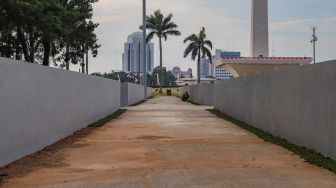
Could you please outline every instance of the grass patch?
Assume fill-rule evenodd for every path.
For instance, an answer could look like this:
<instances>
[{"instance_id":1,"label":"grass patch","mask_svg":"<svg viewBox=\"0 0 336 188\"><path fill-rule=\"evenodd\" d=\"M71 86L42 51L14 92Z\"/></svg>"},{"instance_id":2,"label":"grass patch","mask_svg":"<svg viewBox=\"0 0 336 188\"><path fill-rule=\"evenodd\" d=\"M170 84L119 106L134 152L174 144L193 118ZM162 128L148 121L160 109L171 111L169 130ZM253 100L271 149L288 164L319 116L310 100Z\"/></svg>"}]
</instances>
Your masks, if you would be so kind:
<instances>
[{"instance_id":1,"label":"grass patch","mask_svg":"<svg viewBox=\"0 0 336 188\"><path fill-rule=\"evenodd\" d=\"M266 141L280 146L298 155L306 161L310 163L326 169L334 173L336 173L336 161L330 158L331 157L326 157L320 153L308 148L299 146L289 142L287 140L273 135L260 129L254 127L234 118L225 114L224 114L217 110L207 110L214 114L218 117L226 120L233 123L242 128L256 135L262 139Z\"/></svg>"},{"instance_id":2,"label":"grass patch","mask_svg":"<svg viewBox=\"0 0 336 188\"><path fill-rule=\"evenodd\" d=\"M179 96L178 88L179 90L179 88L174 87L172 88L163 88L162 91L163 92L162 95L161 95L159 91L161 89L157 88L152 88L152 95L155 97L160 96L168 96L167 91L167 90L171 90L172 92L172 96Z\"/></svg>"},{"instance_id":3,"label":"grass patch","mask_svg":"<svg viewBox=\"0 0 336 188\"><path fill-rule=\"evenodd\" d=\"M91 128L97 127L101 127L105 124L112 120L113 119L115 119L127 111L126 109L119 109L119 110L112 114L95 122L89 125L88 127Z\"/></svg>"}]
</instances>

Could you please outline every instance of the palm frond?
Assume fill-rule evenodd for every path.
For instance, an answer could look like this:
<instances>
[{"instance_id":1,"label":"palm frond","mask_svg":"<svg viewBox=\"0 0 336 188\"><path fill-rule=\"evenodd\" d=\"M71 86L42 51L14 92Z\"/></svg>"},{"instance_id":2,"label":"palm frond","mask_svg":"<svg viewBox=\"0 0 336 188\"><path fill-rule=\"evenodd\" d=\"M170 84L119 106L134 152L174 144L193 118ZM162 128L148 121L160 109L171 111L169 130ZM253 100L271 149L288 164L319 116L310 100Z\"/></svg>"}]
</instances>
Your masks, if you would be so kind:
<instances>
[{"instance_id":1,"label":"palm frond","mask_svg":"<svg viewBox=\"0 0 336 188\"><path fill-rule=\"evenodd\" d=\"M205 40L207 36L205 32L205 28L203 26L199 34L199 39L200 41L204 41Z\"/></svg>"},{"instance_id":2,"label":"palm frond","mask_svg":"<svg viewBox=\"0 0 336 188\"><path fill-rule=\"evenodd\" d=\"M161 25L169 25L167 24L171 23L172 17L173 19L173 14L170 13L168 16L163 19L163 24Z\"/></svg>"},{"instance_id":3,"label":"palm frond","mask_svg":"<svg viewBox=\"0 0 336 188\"><path fill-rule=\"evenodd\" d=\"M154 36L156 33L155 31L151 31L150 34L149 32L146 38L146 43L147 43L152 40Z\"/></svg>"},{"instance_id":4,"label":"palm frond","mask_svg":"<svg viewBox=\"0 0 336 188\"><path fill-rule=\"evenodd\" d=\"M172 22L166 24L162 24L162 30L172 30L177 28L178 27L176 23Z\"/></svg>"},{"instance_id":5,"label":"palm frond","mask_svg":"<svg viewBox=\"0 0 336 188\"><path fill-rule=\"evenodd\" d=\"M212 63L212 55L211 50L204 46L202 48L202 58L209 58Z\"/></svg>"},{"instance_id":6,"label":"palm frond","mask_svg":"<svg viewBox=\"0 0 336 188\"><path fill-rule=\"evenodd\" d=\"M166 33L161 33L161 37L166 41L168 37Z\"/></svg>"},{"instance_id":7,"label":"palm frond","mask_svg":"<svg viewBox=\"0 0 336 188\"><path fill-rule=\"evenodd\" d=\"M205 40L204 43L206 45L209 47L211 48L209 49L213 49L213 45L211 41L207 40Z\"/></svg>"},{"instance_id":8,"label":"palm frond","mask_svg":"<svg viewBox=\"0 0 336 188\"><path fill-rule=\"evenodd\" d=\"M181 32L177 30L169 30L162 33L165 35L178 36L182 35L181 34Z\"/></svg>"},{"instance_id":9,"label":"palm frond","mask_svg":"<svg viewBox=\"0 0 336 188\"><path fill-rule=\"evenodd\" d=\"M199 55L197 54L201 52L198 51L200 51L199 48L194 48L191 55L191 59L194 61L195 61L197 56Z\"/></svg>"},{"instance_id":10,"label":"palm frond","mask_svg":"<svg viewBox=\"0 0 336 188\"><path fill-rule=\"evenodd\" d=\"M185 49L184 53L184 57L186 57L196 48L198 47L193 44L195 43L190 43L186 49Z\"/></svg>"},{"instance_id":11,"label":"palm frond","mask_svg":"<svg viewBox=\"0 0 336 188\"><path fill-rule=\"evenodd\" d=\"M195 42L198 43L198 39L197 35L193 34L191 35L186 38L185 38L183 42L186 43L189 41L191 42Z\"/></svg>"}]
</instances>

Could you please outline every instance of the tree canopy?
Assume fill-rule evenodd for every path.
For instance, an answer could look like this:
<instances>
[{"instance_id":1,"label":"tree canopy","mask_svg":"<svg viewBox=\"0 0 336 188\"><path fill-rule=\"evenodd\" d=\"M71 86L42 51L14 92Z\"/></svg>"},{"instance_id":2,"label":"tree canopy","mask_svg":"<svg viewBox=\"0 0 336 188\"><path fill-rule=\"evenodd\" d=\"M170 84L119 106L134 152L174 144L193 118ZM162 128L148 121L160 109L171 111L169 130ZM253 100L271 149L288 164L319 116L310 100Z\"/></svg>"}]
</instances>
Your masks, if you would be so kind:
<instances>
[{"instance_id":1,"label":"tree canopy","mask_svg":"<svg viewBox=\"0 0 336 188\"><path fill-rule=\"evenodd\" d=\"M98 0L0 0L0 56L22 60L32 63L42 64L48 66L51 61L57 66L69 68L68 63L72 63L77 64L83 57L85 53L91 50L93 56L97 56L99 46L97 37L94 32L98 25L92 21L92 13L93 11L92 4Z\"/></svg>"},{"instance_id":2,"label":"tree canopy","mask_svg":"<svg viewBox=\"0 0 336 188\"><path fill-rule=\"evenodd\" d=\"M189 43L187 47L184 52L184 57L187 57L190 53L191 55L191 59L195 61L197 58L197 69L198 83L200 83L200 62L201 58L206 58L206 57L210 59L210 63L212 63L212 56L211 51L213 47L212 43L209 39L208 41L204 26L201 30L199 33L200 34L192 34L186 38L185 38L183 42L185 43Z\"/></svg>"}]
</instances>

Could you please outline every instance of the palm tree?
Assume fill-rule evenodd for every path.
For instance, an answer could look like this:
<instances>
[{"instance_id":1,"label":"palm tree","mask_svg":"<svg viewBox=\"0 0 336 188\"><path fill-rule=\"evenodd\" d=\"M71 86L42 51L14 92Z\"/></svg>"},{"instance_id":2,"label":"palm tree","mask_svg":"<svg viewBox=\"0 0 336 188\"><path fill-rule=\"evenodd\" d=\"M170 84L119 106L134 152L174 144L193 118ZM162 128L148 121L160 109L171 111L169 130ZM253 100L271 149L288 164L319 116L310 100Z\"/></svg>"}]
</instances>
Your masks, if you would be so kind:
<instances>
[{"instance_id":1,"label":"palm tree","mask_svg":"<svg viewBox=\"0 0 336 188\"><path fill-rule=\"evenodd\" d=\"M162 14L160 10L156 10L152 15L146 17L147 23L146 28L150 31L147 36L147 42L153 39L154 35L155 37L156 35L159 40L160 56L160 76L161 74L160 83L160 93L162 94L163 75L162 58L163 60L162 53L162 38L166 41L169 35L172 36L180 36L181 32L177 30L178 26L172 21L173 15L174 14L170 14L166 17Z\"/></svg>"},{"instance_id":2,"label":"palm tree","mask_svg":"<svg viewBox=\"0 0 336 188\"><path fill-rule=\"evenodd\" d=\"M197 56L197 69L198 83L200 83L200 64L201 58L206 58L207 56L210 60L210 63L212 63L212 56L211 52L212 48L212 43L211 41L206 39L207 37L205 32L205 28L203 27L198 35L194 34L190 35L189 37L185 38L184 43L190 42L184 53L184 57L186 57L190 54L191 54L191 58L194 62L195 61Z\"/></svg>"}]
</instances>

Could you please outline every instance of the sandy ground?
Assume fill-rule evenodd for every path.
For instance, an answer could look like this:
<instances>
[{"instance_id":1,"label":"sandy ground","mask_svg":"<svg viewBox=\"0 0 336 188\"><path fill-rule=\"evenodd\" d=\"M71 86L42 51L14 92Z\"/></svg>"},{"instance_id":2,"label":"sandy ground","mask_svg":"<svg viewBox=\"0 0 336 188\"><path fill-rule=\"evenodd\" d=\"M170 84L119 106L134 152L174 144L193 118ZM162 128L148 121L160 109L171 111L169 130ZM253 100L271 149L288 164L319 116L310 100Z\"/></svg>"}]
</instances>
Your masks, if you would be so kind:
<instances>
[{"instance_id":1,"label":"sandy ground","mask_svg":"<svg viewBox=\"0 0 336 188\"><path fill-rule=\"evenodd\" d=\"M25 158L5 168L0 169L1 187L123 187L127 188L138 187L148 188L153 187L223 187L227 188L242 187L273 187L303 187L307 188L328 187L336 187L336 175L328 171L307 163L292 153L278 146L265 142L248 132L224 120L218 118L207 111L205 107L184 103L173 97L159 97L148 101L140 106L130 107L127 112L100 128L84 129L73 136L31 156Z\"/></svg>"}]
</instances>

